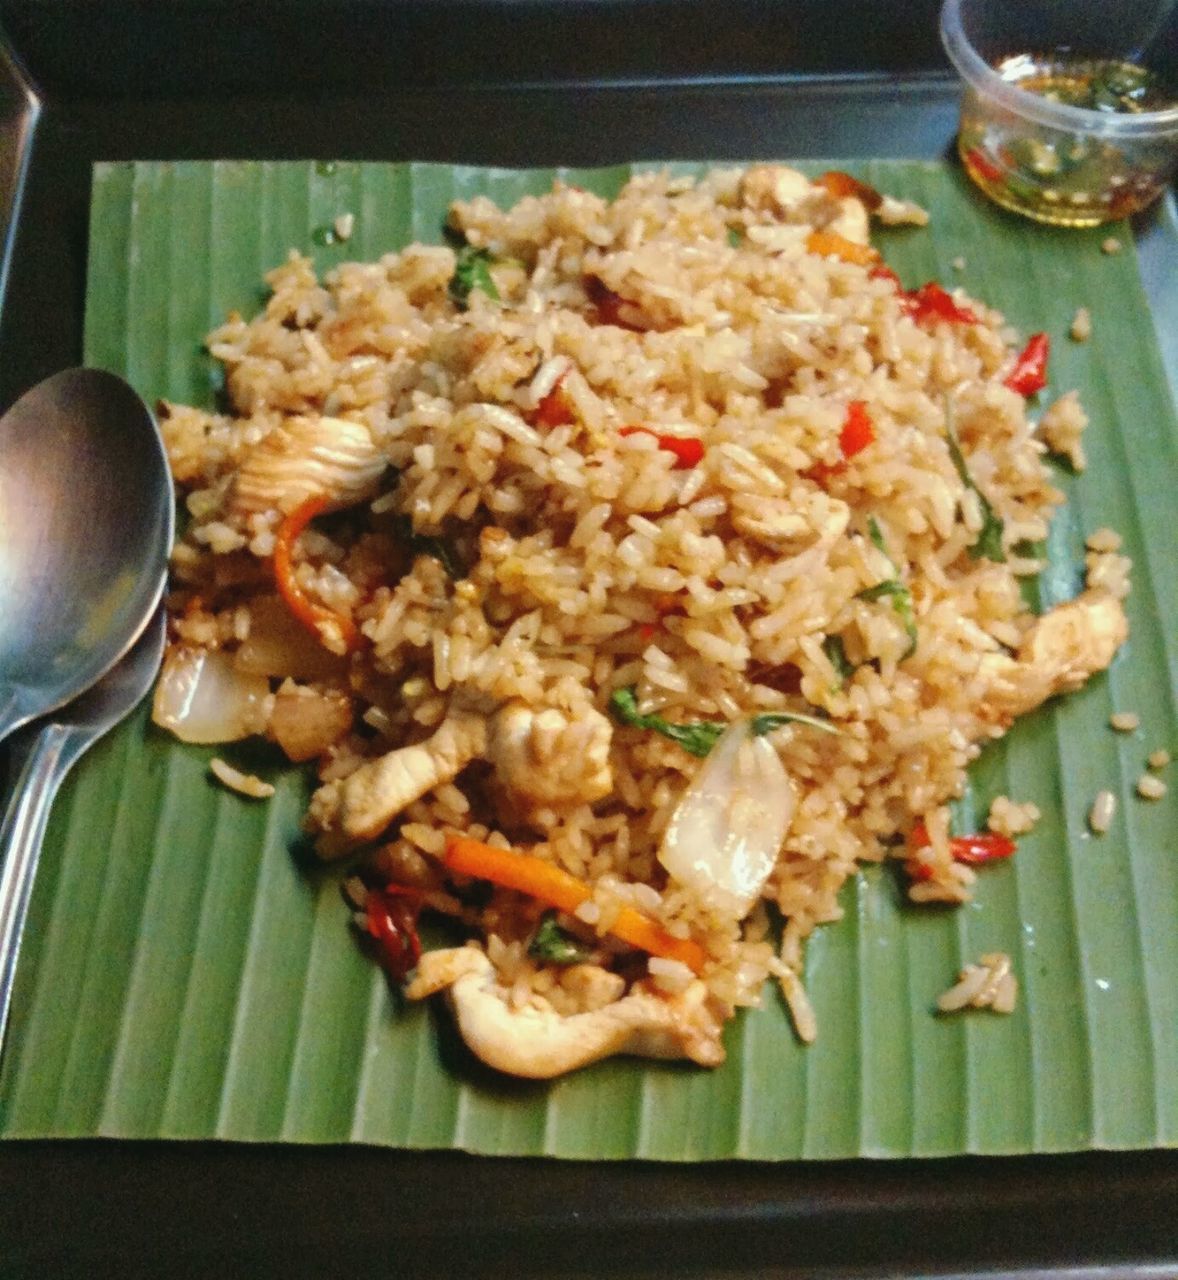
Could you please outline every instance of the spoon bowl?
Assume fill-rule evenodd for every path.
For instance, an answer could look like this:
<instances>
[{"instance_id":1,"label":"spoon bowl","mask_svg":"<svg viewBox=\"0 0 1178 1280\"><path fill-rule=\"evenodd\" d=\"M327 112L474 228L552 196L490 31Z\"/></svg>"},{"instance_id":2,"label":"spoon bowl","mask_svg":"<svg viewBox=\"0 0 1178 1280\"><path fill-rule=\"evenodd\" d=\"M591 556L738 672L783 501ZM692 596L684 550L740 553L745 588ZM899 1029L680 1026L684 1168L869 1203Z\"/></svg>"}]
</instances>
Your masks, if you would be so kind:
<instances>
[{"instance_id":1,"label":"spoon bowl","mask_svg":"<svg viewBox=\"0 0 1178 1280\"><path fill-rule=\"evenodd\" d=\"M91 686L130 649L151 616L163 590L163 568L173 535L173 505L166 455L155 420L140 398L123 380L102 370L70 369L52 376L24 394L0 420L0 739L17 726L60 707Z\"/></svg>"}]
</instances>

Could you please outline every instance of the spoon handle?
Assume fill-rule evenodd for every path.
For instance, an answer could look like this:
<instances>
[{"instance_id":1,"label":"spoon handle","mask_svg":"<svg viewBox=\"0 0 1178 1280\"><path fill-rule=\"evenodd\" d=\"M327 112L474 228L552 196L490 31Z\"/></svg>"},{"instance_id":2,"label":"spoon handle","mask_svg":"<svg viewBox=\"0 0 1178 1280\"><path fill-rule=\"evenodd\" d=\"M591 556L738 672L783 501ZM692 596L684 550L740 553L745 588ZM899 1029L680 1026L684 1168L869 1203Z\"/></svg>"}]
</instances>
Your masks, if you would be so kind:
<instances>
[{"instance_id":1,"label":"spoon handle","mask_svg":"<svg viewBox=\"0 0 1178 1280\"><path fill-rule=\"evenodd\" d=\"M0 687L0 740L4 739L12 730L20 724L23 718L19 708L19 700L15 692L9 687Z\"/></svg>"},{"instance_id":2,"label":"spoon handle","mask_svg":"<svg viewBox=\"0 0 1178 1280\"><path fill-rule=\"evenodd\" d=\"M52 723L45 725L34 737L13 789L11 805L0 829L0 1048L3 1044L22 933L31 897L34 878L52 802L65 775L88 745L87 736L60 724Z\"/></svg>"}]
</instances>

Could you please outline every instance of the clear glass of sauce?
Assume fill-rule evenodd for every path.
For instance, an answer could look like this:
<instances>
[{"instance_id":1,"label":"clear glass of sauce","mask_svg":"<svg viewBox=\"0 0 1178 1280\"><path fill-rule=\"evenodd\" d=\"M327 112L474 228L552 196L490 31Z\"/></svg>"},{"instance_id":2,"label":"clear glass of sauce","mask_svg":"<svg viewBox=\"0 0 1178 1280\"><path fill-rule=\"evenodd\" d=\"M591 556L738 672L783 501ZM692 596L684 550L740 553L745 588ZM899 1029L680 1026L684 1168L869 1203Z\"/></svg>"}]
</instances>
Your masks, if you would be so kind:
<instances>
[{"instance_id":1,"label":"clear glass of sauce","mask_svg":"<svg viewBox=\"0 0 1178 1280\"><path fill-rule=\"evenodd\" d=\"M940 18L944 47L965 81L957 146L969 177L998 204L1044 223L1090 227L1136 213L1159 196L1178 166L1178 85L1175 80L1178 45L1178 9L1173 0L946 0Z\"/></svg>"}]
</instances>

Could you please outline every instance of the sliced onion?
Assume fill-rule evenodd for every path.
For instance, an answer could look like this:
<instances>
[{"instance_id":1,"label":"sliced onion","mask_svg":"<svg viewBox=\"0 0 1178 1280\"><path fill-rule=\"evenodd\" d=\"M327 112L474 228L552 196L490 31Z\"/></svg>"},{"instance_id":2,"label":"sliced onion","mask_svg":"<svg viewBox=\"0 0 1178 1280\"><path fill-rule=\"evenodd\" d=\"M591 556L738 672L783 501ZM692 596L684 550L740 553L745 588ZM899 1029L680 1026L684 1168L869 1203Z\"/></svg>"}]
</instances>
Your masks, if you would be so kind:
<instances>
[{"instance_id":1,"label":"sliced onion","mask_svg":"<svg viewBox=\"0 0 1178 1280\"><path fill-rule=\"evenodd\" d=\"M169 651L156 686L153 707L153 721L188 744L214 744L234 741L265 731L269 698L269 682L265 677L249 675L236 669L231 658L222 652L198 650L181 647Z\"/></svg>"},{"instance_id":2,"label":"sliced onion","mask_svg":"<svg viewBox=\"0 0 1178 1280\"><path fill-rule=\"evenodd\" d=\"M724 732L680 801L666 829L658 857L670 875L720 915L743 918L757 901L773 868L797 805L797 792L768 738L753 735L749 722L742 720Z\"/></svg>"}]
</instances>

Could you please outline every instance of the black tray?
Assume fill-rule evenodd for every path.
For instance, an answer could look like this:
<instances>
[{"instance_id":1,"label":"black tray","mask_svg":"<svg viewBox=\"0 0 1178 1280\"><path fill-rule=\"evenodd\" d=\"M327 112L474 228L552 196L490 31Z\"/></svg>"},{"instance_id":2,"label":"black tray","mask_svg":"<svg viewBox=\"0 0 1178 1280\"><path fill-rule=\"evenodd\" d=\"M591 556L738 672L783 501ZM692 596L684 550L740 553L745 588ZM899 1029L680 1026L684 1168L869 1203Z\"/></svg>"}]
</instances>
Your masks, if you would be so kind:
<instances>
[{"instance_id":1,"label":"black tray","mask_svg":"<svg viewBox=\"0 0 1178 1280\"><path fill-rule=\"evenodd\" d=\"M270 0L269 5L186 0L149 4L123 0L0 0L11 60L0 68L0 212L8 211L0 321L0 406L43 376L80 358L90 166L97 159L221 157L411 159L488 164L592 164L643 158L872 155L937 157L951 144L958 94L935 45L935 3L720 0ZM416 1275L875 1275L1172 1276L1178 1272L1178 1152L1098 1153L1059 1157L761 1165L734 1162L691 1166L514 1160L356 1148L78 1141L0 1143L0 1276ZM1171 378L1178 367L1178 264L1156 213L1137 230Z\"/></svg>"}]
</instances>

